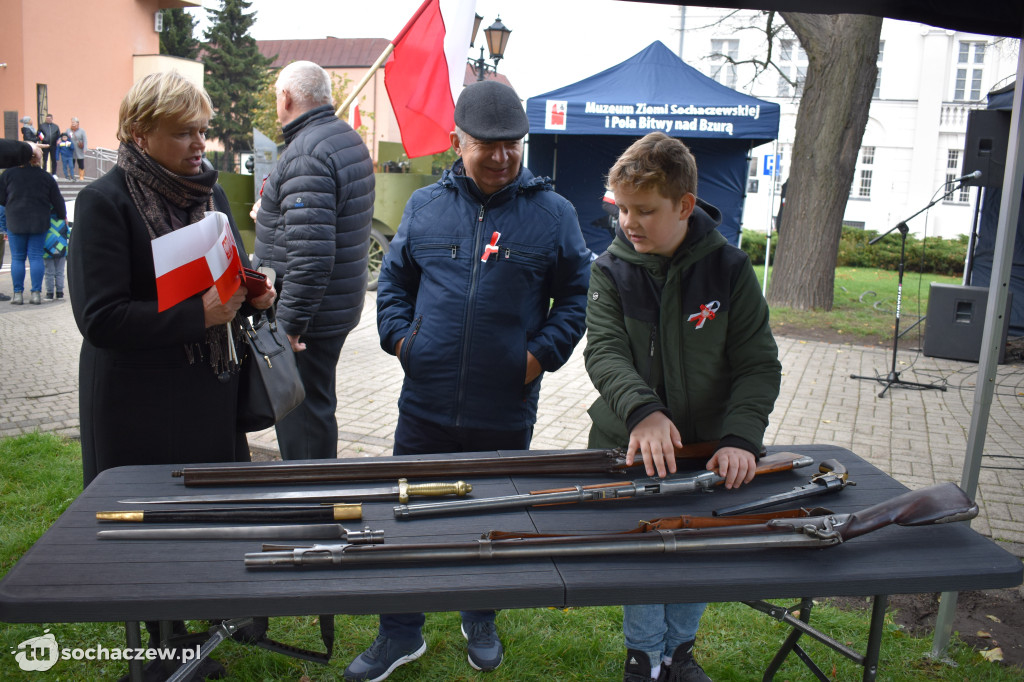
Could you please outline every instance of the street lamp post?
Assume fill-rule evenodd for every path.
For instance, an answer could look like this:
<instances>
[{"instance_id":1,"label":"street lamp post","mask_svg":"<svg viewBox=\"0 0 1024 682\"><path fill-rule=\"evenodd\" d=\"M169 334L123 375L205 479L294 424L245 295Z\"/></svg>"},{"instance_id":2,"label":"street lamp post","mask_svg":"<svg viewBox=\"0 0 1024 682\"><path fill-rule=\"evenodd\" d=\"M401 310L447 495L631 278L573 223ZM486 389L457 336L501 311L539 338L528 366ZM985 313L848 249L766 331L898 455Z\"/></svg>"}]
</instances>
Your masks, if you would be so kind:
<instances>
[{"instance_id":1,"label":"street lamp post","mask_svg":"<svg viewBox=\"0 0 1024 682\"><path fill-rule=\"evenodd\" d=\"M485 62L483 45L480 46L480 56L476 59L467 59L477 74L477 81L485 81L485 74L489 71L496 75L498 62L503 58L511 30L503 25L499 17L491 26L484 30L485 38L490 56L494 63L492 67ZM477 14L474 20L474 25L470 47L473 47L483 17Z\"/></svg>"}]
</instances>

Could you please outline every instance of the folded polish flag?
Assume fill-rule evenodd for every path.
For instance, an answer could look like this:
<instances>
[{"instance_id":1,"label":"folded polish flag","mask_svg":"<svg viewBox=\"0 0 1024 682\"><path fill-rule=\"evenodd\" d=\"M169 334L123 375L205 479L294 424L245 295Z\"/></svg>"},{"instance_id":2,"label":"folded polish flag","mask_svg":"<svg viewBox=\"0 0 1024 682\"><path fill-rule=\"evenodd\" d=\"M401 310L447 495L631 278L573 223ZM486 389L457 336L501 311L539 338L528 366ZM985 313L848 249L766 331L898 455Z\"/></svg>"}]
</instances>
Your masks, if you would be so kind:
<instances>
[{"instance_id":1,"label":"folded polish flag","mask_svg":"<svg viewBox=\"0 0 1024 682\"><path fill-rule=\"evenodd\" d=\"M412 158L443 152L450 148L449 134L454 128L454 113L455 103L464 85L467 53L470 44L475 10L475 0L425 0L392 43L394 47L393 55L385 65L385 85L400 129L402 142L408 156Z\"/></svg>"},{"instance_id":2,"label":"folded polish flag","mask_svg":"<svg viewBox=\"0 0 1024 682\"><path fill-rule=\"evenodd\" d=\"M216 285L222 303L226 302L241 285L242 266L227 217L221 212L207 212L203 219L153 240L152 247L158 298L158 311L163 311L190 297Z\"/></svg>"}]
</instances>

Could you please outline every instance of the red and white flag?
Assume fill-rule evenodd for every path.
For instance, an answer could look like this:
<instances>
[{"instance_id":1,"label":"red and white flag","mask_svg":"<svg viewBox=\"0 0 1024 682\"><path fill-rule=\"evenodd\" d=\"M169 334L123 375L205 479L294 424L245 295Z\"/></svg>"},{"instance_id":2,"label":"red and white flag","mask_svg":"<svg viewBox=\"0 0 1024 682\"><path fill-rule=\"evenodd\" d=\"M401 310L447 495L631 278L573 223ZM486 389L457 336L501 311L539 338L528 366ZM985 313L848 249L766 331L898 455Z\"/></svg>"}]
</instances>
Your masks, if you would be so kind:
<instances>
[{"instance_id":1,"label":"red and white flag","mask_svg":"<svg viewBox=\"0 0 1024 682\"><path fill-rule=\"evenodd\" d=\"M227 216L219 212L208 212L203 219L153 240L152 247L158 298L158 311L163 311L190 297L216 285L222 303L226 302L240 286L242 267Z\"/></svg>"},{"instance_id":2,"label":"red and white flag","mask_svg":"<svg viewBox=\"0 0 1024 682\"><path fill-rule=\"evenodd\" d=\"M454 107L464 83L467 54L470 43L475 12L475 0L425 0L393 42L394 52L385 66L385 84L400 129L403 145L409 158L413 158L446 151L450 146L449 134L454 128Z\"/></svg>"},{"instance_id":3,"label":"red and white flag","mask_svg":"<svg viewBox=\"0 0 1024 682\"><path fill-rule=\"evenodd\" d=\"M350 109L349 116L349 121L350 125L353 129L358 131L362 124L358 103L353 103Z\"/></svg>"}]
</instances>

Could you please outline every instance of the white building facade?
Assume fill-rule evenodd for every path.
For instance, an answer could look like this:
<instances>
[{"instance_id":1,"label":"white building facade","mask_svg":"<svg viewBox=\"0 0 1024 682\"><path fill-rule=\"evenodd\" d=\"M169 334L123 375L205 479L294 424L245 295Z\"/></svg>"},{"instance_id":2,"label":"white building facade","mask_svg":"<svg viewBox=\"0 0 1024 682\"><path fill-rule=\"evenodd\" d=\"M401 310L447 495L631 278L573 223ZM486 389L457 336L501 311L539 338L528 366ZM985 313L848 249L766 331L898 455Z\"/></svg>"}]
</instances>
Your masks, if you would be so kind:
<instances>
[{"instance_id":1,"label":"white building facade","mask_svg":"<svg viewBox=\"0 0 1024 682\"><path fill-rule=\"evenodd\" d=\"M881 233L916 213L945 192L947 182L962 175L968 116L970 110L985 108L987 92L1014 82L1018 40L962 33L920 24L884 19L878 58L879 76L872 102L843 223ZM683 8L682 59L728 87L781 104L779 141L752 149L743 228L766 232L778 210L780 188L788 175L802 78L806 72L807 58L794 34L787 28L776 36L772 51L776 68L757 74L755 66L744 61L765 58L767 42L759 12L690 7ZM966 186L907 223L912 235L949 238L970 233L979 188ZM777 153L780 157L776 176L766 175Z\"/></svg>"}]
</instances>

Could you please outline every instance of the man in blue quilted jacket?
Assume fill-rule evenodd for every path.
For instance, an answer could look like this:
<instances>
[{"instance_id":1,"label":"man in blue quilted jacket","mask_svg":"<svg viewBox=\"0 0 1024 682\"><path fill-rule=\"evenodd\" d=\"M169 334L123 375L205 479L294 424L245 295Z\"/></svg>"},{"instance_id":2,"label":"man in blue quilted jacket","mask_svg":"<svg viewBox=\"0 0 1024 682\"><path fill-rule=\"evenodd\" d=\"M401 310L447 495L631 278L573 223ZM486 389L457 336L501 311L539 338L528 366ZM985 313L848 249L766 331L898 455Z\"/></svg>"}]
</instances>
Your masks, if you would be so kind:
<instances>
[{"instance_id":1,"label":"man in blue quilted jacket","mask_svg":"<svg viewBox=\"0 0 1024 682\"><path fill-rule=\"evenodd\" d=\"M560 369L584 333L589 257L573 206L553 191L549 179L536 177L522 166L523 139L530 127L518 96L511 88L492 80L466 86L456 104L451 142L459 158L437 183L413 193L377 280L378 330L383 350L397 355L405 373L394 440L394 455L529 449L543 372ZM346 680L383 680L398 666L421 656L426 648L421 632L425 616L418 614L383 614L377 640L345 670ZM462 630L468 642L468 662L477 670L493 670L502 662L503 650L494 625L494 611L462 612Z\"/></svg>"},{"instance_id":2,"label":"man in blue quilted jacket","mask_svg":"<svg viewBox=\"0 0 1024 682\"><path fill-rule=\"evenodd\" d=\"M337 457L336 367L344 341L360 319L367 281L367 258L374 199L373 163L360 135L334 115L330 77L319 65L301 60L283 68L276 81L277 111L287 146L265 183L256 222L255 263L275 270L278 293L277 318L292 345L306 394L304 402L277 424L276 431L283 460L333 458Z\"/></svg>"}]
</instances>

